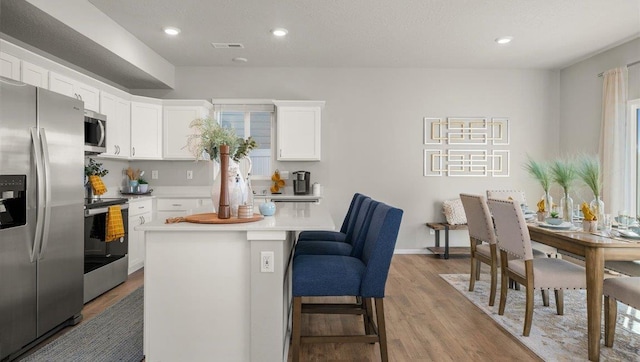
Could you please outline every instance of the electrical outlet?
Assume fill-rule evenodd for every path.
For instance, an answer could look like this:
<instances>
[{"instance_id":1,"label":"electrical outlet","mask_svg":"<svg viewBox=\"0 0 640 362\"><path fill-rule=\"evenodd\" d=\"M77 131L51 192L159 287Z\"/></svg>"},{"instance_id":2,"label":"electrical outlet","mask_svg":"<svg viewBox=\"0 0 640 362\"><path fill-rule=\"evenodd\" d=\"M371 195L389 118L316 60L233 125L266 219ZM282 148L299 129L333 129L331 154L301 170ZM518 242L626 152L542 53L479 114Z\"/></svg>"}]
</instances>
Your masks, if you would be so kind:
<instances>
[{"instance_id":1,"label":"electrical outlet","mask_svg":"<svg viewBox=\"0 0 640 362\"><path fill-rule=\"evenodd\" d=\"M259 270L263 273L273 273L274 271L274 252L272 251L261 251L260 256L260 261L261 265L260 266L261 270Z\"/></svg>"},{"instance_id":2,"label":"electrical outlet","mask_svg":"<svg viewBox=\"0 0 640 362\"><path fill-rule=\"evenodd\" d=\"M193 171L191 170L187 170L186 173L186 178L189 180L193 179Z\"/></svg>"},{"instance_id":3,"label":"electrical outlet","mask_svg":"<svg viewBox=\"0 0 640 362\"><path fill-rule=\"evenodd\" d=\"M430 236L431 235L435 235L435 230L431 229L429 231Z\"/></svg>"},{"instance_id":4,"label":"electrical outlet","mask_svg":"<svg viewBox=\"0 0 640 362\"><path fill-rule=\"evenodd\" d=\"M152 179L158 179L158 170L152 170Z\"/></svg>"}]
</instances>

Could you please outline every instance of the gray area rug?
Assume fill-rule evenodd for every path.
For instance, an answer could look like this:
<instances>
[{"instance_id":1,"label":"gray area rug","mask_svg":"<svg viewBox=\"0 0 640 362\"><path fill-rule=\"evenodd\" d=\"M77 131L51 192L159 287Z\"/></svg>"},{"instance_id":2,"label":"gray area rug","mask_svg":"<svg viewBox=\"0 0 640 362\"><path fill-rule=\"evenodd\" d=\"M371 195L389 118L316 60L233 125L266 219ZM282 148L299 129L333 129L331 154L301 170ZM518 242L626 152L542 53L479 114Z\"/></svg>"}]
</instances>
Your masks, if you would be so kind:
<instances>
[{"instance_id":1,"label":"gray area rug","mask_svg":"<svg viewBox=\"0 0 640 362\"><path fill-rule=\"evenodd\" d=\"M542 305L542 297L538 291L534 296L534 314L530 336L526 337L522 336L524 321L525 299L524 287L520 291L509 289L504 316L498 315L500 285L498 284L495 306L489 307L489 275L484 273L476 284L473 292L468 291L469 274L441 274L440 276L531 350L545 361L588 361L586 303L586 291L578 290L567 290L564 294L564 316L556 315L555 299L551 292L549 308ZM601 361L638 361L640 354L640 311L619 303L615 338L613 348L604 347L604 333L601 345Z\"/></svg>"},{"instance_id":2,"label":"gray area rug","mask_svg":"<svg viewBox=\"0 0 640 362\"><path fill-rule=\"evenodd\" d=\"M62 361L69 362L89 361L93 362L138 361L143 360L143 287L141 287L92 319L82 323L74 329L49 343L34 353L21 360L25 362L47 361L56 362Z\"/></svg>"}]
</instances>

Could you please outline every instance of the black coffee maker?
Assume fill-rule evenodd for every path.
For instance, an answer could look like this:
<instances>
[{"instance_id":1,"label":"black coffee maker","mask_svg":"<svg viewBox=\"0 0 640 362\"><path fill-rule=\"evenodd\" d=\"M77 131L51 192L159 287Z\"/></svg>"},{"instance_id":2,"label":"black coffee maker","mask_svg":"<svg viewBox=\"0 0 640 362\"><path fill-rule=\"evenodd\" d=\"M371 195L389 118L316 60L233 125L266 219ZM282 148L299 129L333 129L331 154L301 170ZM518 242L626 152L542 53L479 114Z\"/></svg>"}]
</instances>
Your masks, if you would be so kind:
<instances>
[{"instance_id":1,"label":"black coffee maker","mask_svg":"<svg viewBox=\"0 0 640 362\"><path fill-rule=\"evenodd\" d=\"M310 172L306 171L297 171L293 172L294 178L293 183L294 195L306 195L310 194L311 190L310 185Z\"/></svg>"}]
</instances>

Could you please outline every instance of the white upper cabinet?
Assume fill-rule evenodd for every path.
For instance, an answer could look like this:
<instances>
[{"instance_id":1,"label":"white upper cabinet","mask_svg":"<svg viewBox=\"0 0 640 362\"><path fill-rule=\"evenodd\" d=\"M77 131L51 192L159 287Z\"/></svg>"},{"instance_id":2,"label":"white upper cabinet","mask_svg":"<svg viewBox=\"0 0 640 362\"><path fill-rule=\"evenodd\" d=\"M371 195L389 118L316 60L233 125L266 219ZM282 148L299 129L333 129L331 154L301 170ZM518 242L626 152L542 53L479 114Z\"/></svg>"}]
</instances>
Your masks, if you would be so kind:
<instances>
[{"instance_id":1,"label":"white upper cabinet","mask_svg":"<svg viewBox=\"0 0 640 362\"><path fill-rule=\"evenodd\" d=\"M49 81L49 90L72 97L83 101L85 109L88 109L99 113L99 90L76 80L54 72L50 72Z\"/></svg>"},{"instance_id":2,"label":"white upper cabinet","mask_svg":"<svg viewBox=\"0 0 640 362\"><path fill-rule=\"evenodd\" d=\"M6 53L0 52L0 76L12 79L17 81L21 81L20 74L20 59L16 57Z\"/></svg>"},{"instance_id":3,"label":"white upper cabinet","mask_svg":"<svg viewBox=\"0 0 640 362\"><path fill-rule=\"evenodd\" d=\"M187 159L192 160L196 158L186 147L188 136L194 132L189 126L193 119L211 117L213 109L213 105L209 102L202 100L166 100L162 102L164 106L163 123L163 159Z\"/></svg>"},{"instance_id":4,"label":"white upper cabinet","mask_svg":"<svg viewBox=\"0 0 640 362\"><path fill-rule=\"evenodd\" d=\"M162 101L150 98L134 96L131 105L131 159L162 159Z\"/></svg>"},{"instance_id":5,"label":"white upper cabinet","mask_svg":"<svg viewBox=\"0 0 640 362\"><path fill-rule=\"evenodd\" d=\"M49 71L44 68L28 62L23 60L21 63L21 81L28 84L47 89L49 89Z\"/></svg>"},{"instance_id":6,"label":"white upper cabinet","mask_svg":"<svg viewBox=\"0 0 640 362\"><path fill-rule=\"evenodd\" d=\"M100 95L100 113L107 115L107 133L106 144L107 152L102 154L102 156L117 158L129 158L130 154L130 143L131 111L130 102L121 98L103 91Z\"/></svg>"},{"instance_id":7,"label":"white upper cabinet","mask_svg":"<svg viewBox=\"0 0 640 362\"><path fill-rule=\"evenodd\" d=\"M320 161L321 157L321 111L325 103L324 101L284 101L276 100L274 103L277 109L276 117L277 139L277 159L280 161Z\"/></svg>"}]
</instances>

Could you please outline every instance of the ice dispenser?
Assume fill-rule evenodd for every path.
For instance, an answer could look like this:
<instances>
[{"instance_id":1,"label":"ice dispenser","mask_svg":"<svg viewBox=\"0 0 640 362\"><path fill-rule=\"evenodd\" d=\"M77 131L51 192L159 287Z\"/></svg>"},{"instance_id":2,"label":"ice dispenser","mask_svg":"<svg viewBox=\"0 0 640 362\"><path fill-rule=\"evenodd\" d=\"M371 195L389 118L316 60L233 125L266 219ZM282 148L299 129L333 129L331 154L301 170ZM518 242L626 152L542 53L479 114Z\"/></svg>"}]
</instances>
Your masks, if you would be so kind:
<instances>
[{"instance_id":1,"label":"ice dispenser","mask_svg":"<svg viewBox=\"0 0 640 362\"><path fill-rule=\"evenodd\" d=\"M4 229L24 225L26 224L26 175L0 175L0 229Z\"/></svg>"}]
</instances>

